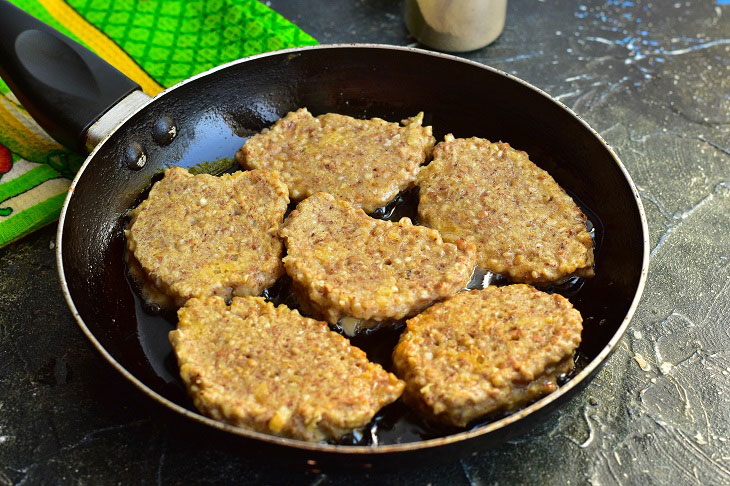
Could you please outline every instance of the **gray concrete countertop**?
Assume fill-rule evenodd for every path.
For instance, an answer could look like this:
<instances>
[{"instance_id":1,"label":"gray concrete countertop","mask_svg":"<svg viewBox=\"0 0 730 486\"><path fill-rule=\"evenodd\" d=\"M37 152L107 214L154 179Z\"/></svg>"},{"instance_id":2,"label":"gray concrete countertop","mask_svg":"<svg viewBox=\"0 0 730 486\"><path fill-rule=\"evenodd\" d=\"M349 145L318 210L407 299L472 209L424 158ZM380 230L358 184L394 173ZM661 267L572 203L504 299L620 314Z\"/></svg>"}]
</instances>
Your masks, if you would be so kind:
<instances>
[{"instance_id":1,"label":"gray concrete countertop","mask_svg":"<svg viewBox=\"0 0 730 486\"><path fill-rule=\"evenodd\" d=\"M55 226L45 228L0 252L0 484L78 483L87 484L211 483L412 484L633 484L730 484L730 213L730 4L727 0L653 1L566 1L510 0L505 33L492 45L463 56L502 69L541 88L576 111L616 149L639 188L649 220L652 259L648 284L635 316L617 351L583 392L531 432L496 449L481 452L457 462L386 473L297 473L271 463L256 461L173 430L155 406L140 398L90 347L68 311L57 280L54 248ZM307 2L278 0L265 2L323 42L367 42L412 45L402 21L400 2L381 0Z\"/></svg>"}]
</instances>

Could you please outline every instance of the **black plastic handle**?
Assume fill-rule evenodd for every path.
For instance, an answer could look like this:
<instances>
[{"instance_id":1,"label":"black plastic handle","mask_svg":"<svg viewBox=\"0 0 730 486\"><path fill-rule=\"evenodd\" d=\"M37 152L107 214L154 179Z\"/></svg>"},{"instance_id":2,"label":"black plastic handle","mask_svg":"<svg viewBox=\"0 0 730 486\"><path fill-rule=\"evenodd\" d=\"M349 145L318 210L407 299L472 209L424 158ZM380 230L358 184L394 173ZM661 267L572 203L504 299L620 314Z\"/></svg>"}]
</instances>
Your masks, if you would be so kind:
<instances>
[{"instance_id":1,"label":"black plastic handle","mask_svg":"<svg viewBox=\"0 0 730 486\"><path fill-rule=\"evenodd\" d=\"M80 152L85 152L84 138L87 129L102 115L128 94L141 87L92 52L27 14L5 0L0 0L0 75L31 115L51 136L62 144Z\"/></svg>"}]
</instances>

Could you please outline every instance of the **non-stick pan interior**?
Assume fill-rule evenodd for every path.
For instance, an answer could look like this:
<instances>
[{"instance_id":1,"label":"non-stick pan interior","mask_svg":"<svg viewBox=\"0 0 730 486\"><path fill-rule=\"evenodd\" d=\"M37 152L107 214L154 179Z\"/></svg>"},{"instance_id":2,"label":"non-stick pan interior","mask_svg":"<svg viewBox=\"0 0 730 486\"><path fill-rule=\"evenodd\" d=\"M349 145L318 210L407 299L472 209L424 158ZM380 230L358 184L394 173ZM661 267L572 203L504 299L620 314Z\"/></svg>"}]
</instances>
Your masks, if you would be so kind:
<instances>
[{"instance_id":1,"label":"non-stick pan interior","mask_svg":"<svg viewBox=\"0 0 730 486\"><path fill-rule=\"evenodd\" d=\"M596 226L596 278L588 279L570 299L584 317L584 330L580 353L586 363L594 359L616 333L628 312L640 284L644 246L641 215L630 186L616 160L594 133L566 110L541 93L515 79L474 64L415 51L373 47L332 47L269 55L228 66L188 82L164 94L132 118L100 147L82 174L67 209L62 236L62 264L72 300L86 326L108 353L123 367L153 391L185 407L191 407L179 385L166 336L171 324L161 317L144 313L131 289L125 272L123 231L127 213L160 170L172 165L192 166L231 157L248 136L263 129L288 112L305 106L314 114L334 112L360 117L380 117L394 122L423 111L438 141L449 132L458 137L476 136L510 143L514 147L528 152L535 163L549 172L585 209ZM142 170L131 170L126 162L140 147L148 160ZM420 440L417 435L387 438L392 442ZM175 138L165 137L171 123L176 128Z\"/></svg>"}]
</instances>

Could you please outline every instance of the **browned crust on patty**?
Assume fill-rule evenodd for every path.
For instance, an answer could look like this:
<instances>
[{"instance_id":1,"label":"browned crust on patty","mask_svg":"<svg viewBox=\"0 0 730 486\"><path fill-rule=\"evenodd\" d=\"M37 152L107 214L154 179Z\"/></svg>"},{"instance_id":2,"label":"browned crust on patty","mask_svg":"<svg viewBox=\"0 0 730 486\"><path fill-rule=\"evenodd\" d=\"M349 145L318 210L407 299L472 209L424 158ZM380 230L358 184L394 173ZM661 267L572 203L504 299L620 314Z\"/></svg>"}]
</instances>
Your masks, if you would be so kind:
<instances>
[{"instance_id":1,"label":"browned crust on patty","mask_svg":"<svg viewBox=\"0 0 730 486\"><path fill-rule=\"evenodd\" d=\"M318 192L328 192L370 212L383 206L400 192L413 186L419 167L430 153L435 142L430 126L422 127L422 113L402 122L403 126L377 118L362 120L338 114L330 113L314 117L304 107L278 120L273 126L250 138L236 154L237 161L245 168L277 170L288 187L292 200L299 201Z\"/></svg>"},{"instance_id":2,"label":"browned crust on patty","mask_svg":"<svg viewBox=\"0 0 730 486\"><path fill-rule=\"evenodd\" d=\"M513 149L508 143L493 143L481 138L455 139L448 134L445 141L438 144L434 150L434 160L420 171L418 182L420 188L419 217L422 223L439 230L446 242L463 238L476 244L478 267L508 276L515 281L530 283L551 283L573 275L588 277L594 276L593 240L586 229L586 216L549 174L532 163L525 152Z\"/></svg>"},{"instance_id":3,"label":"browned crust on patty","mask_svg":"<svg viewBox=\"0 0 730 486\"><path fill-rule=\"evenodd\" d=\"M296 311L281 305L277 307L259 297L234 298L230 307L219 296L203 299L191 299L178 312L179 319L178 330L170 332L170 339L178 360L181 375L196 406L202 413L215 419L255 431L309 441L336 439L356 428L366 425L380 408L396 400L401 395L404 384L377 364L368 361L364 352L351 345L348 340L329 329L326 323L303 317Z\"/></svg>"},{"instance_id":4,"label":"browned crust on patty","mask_svg":"<svg viewBox=\"0 0 730 486\"><path fill-rule=\"evenodd\" d=\"M287 273L292 277L298 297L305 296L308 300L306 308L316 310L324 319L333 324L344 317L375 321L398 319L415 314L435 301L451 296L466 286L470 279L474 266L474 251L471 245L460 241L456 244L444 243L436 230L414 225L406 218L396 223L371 218L360 209L329 194L319 193L301 202L285 221L280 232L286 243L287 253L284 262Z\"/></svg>"},{"instance_id":5,"label":"browned crust on patty","mask_svg":"<svg viewBox=\"0 0 730 486\"><path fill-rule=\"evenodd\" d=\"M512 410L555 390L557 377L573 368L572 357L581 340L582 318L566 298L556 294L551 295L524 284L494 287L461 293L441 303L435 304L419 315L407 321L407 327L393 353L394 366L399 377L406 381L404 400L430 420L463 427L473 420L493 412Z\"/></svg>"},{"instance_id":6,"label":"browned crust on patty","mask_svg":"<svg viewBox=\"0 0 730 486\"><path fill-rule=\"evenodd\" d=\"M283 245L277 234L288 204L288 191L275 172L261 170L226 174L219 177L205 174L194 176L183 168L175 167L165 171L165 176L153 186L147 199L132 211L130 224L126 231L127 245L153 286L171 297L178 307L191 297L246 295L258 295L284 273L281 261Z\"/></svg>"}]
</instances>

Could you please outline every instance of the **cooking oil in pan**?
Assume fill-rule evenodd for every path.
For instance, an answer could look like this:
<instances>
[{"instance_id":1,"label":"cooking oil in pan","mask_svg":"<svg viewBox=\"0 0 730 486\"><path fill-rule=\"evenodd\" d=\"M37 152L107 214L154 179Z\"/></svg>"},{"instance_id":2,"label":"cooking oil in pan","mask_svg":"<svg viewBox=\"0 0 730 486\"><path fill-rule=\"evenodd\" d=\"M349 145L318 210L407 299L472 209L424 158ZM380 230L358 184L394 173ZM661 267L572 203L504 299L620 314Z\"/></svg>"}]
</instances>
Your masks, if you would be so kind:
<instances>
[{"instance_id":1,"label":"cooking oil in pan","mask_svg":"<svg viewBox=\"0 0 730 486\"><path fill-rule=\"evenodd\" d=\"M191 410L196 411L185 392L184 387L179 375L175 358L167 334L176 327L176 314L146 300L143 295L141 281L133 276L135 268L127 264L130 256L124 255L130 289L134 293L139 343L151 369L159 379L158 392ZM405 405L401 399L383 408L368 425L342 438L336 443L346 445L381 445L413 442L450 435L465 430L427 423ZM370 359L392 372L392 352L405 326L404 322L396 322L349 338L352 344L364 350ZM418 188L401 193L387 205L373 212L371 216L380 219L395 221L407 216L417 225ZM579 309L584 318L584 333L592 324L599 321L591 311L595 308L581 309L581 291L585 283L585 278L573 277L561 283L540 289L552 293L558 293L570 299ZM292 308L298 308L288 276L284 276L270 288L264 291L263 296L277 305L284 304ZM467 289L481 289L489 285L505 285L511 283L507 277L477 269ZM596 214L571 195L588 217L587 225L594 241L597 256L603 236L602 226ZM561 387L590 362L589 354L584 351L583 342L575 354L575 367L571 372L559 378L558 383ZM503 417L505 413L481 418L466 428L476 428ZM146 191L138 198L137 205L148 196ZM237 166L229 167L225 172L236 172ZM161 178L161 174L152 180L152 184ZM342 330L335 326L335 330L343 334ZM293 202L287 212L296 206Z\"/></svg>"}]
</instances>

